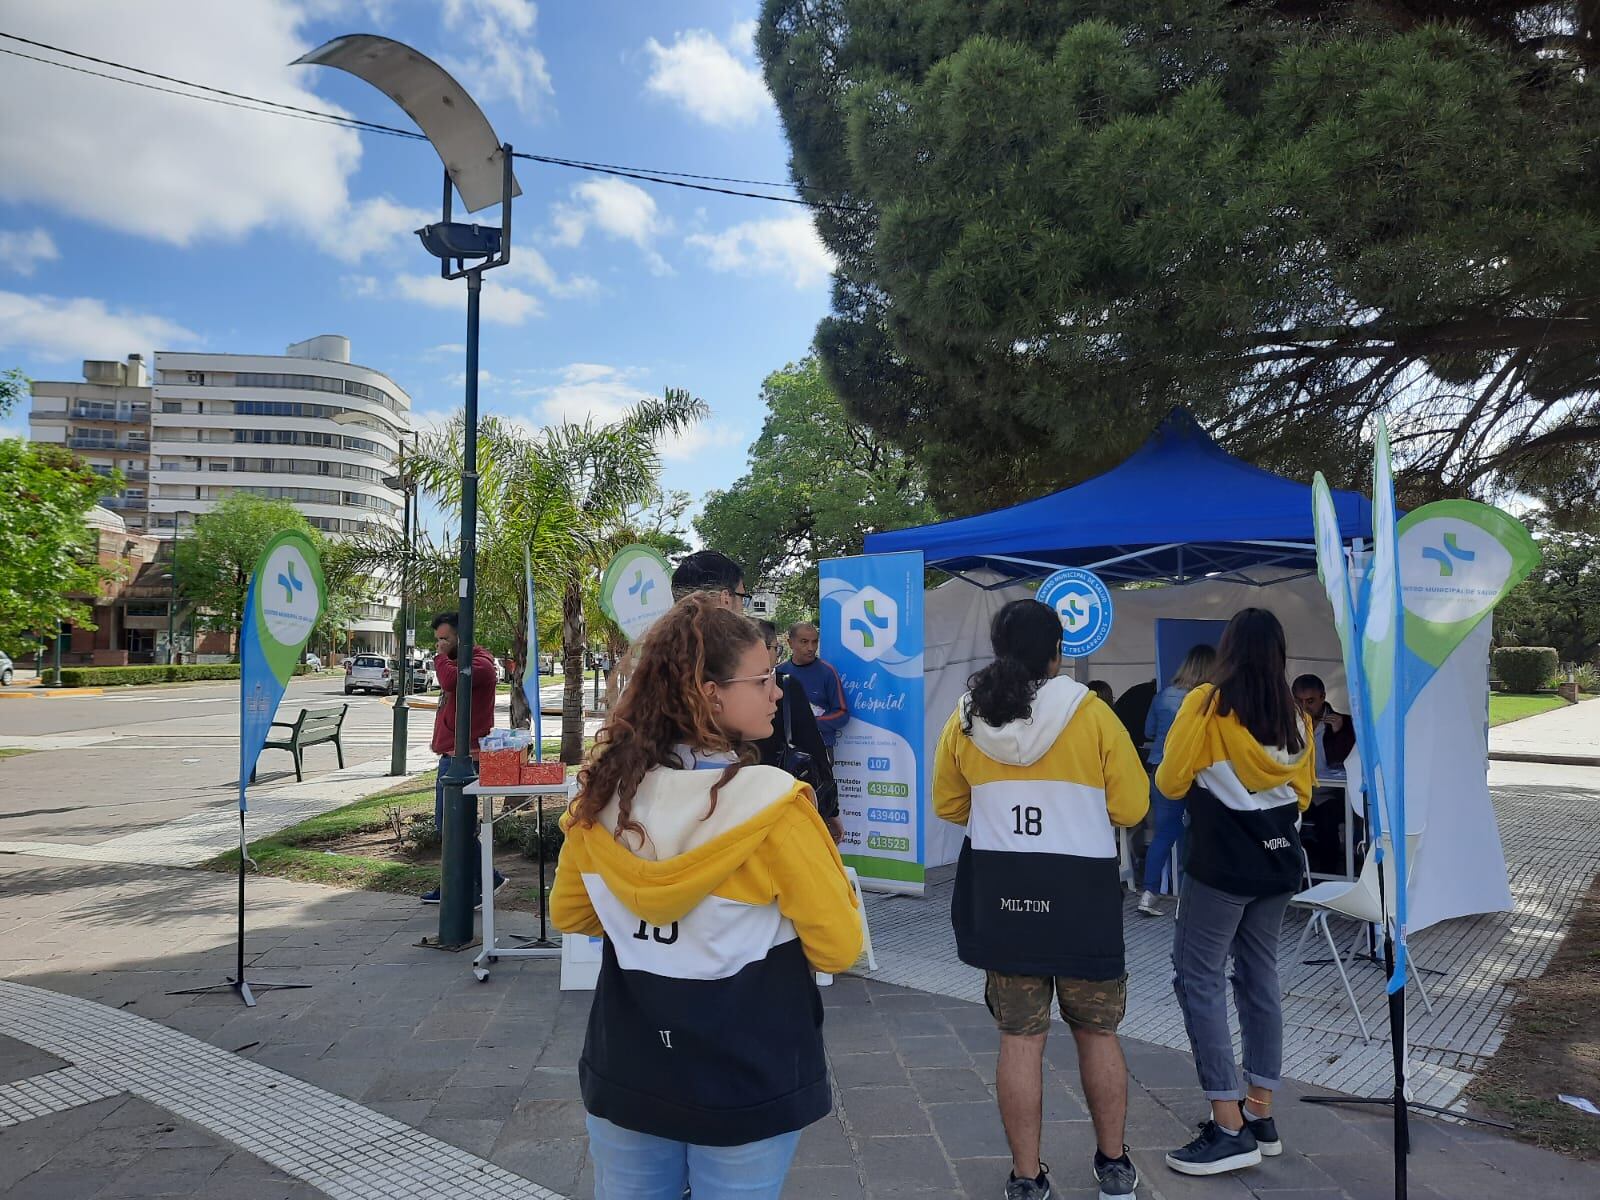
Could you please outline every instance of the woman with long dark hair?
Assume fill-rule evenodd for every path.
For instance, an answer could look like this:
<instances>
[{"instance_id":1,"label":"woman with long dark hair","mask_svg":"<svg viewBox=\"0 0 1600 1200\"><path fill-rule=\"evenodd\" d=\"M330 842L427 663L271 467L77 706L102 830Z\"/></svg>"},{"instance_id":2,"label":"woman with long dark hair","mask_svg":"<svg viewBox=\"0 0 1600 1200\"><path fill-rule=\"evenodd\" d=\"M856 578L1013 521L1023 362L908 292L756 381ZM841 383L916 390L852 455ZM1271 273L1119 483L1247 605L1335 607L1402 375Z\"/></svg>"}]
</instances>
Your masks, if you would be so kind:
<instances>
[{"instance_id":1,"label":"woman with long dark hair","mask_svg":"<svg viewBox=\"0 0 1600 1200\"><path fill-rule=\"evenodd\" d=\"M1283 1150L1270 1107L1281 1074L1282 1020L1277 954L1284 912L1303 872L1297 820L1310 801L1315 772L1309 721L1294 700L1288 680L1285 633L1275 616L1265 609L1247 608L1233 616L1222 635L1210 681L1188 693L1168 733L1154 783L1164 796L1185 801L1189 815L1188 846L1173 953L1174 980L1201 1086L1212 1110L1197 1139L1165 1156L1171 1169L1190 1175L1213 1175L1249 1166ZM1228 957L1233 958L1233 986L1242 1035L1245 1090L1241 1089L1227 1016L1225 970Z\"/></svg>"},{"instance_id":2,"label":"woman with long dark hair","mask_svg":"<svg viewBox=\"0 0 1600 1200\"><path fill-rule=\"evenodd\" d=\"M822 1007L813 972L842 972L859 954L864 934L851 886L809 788L779 769L758 765L754 742L771 734L779 692L767 649L755 624L701 593L683 599L646 634L628 688L607 720L579 777L579 792L562 823L566 836L550 901L552 922L563 931L604 937L603 957L579 1069L599 1200L679 1200L688 1184L697 1200L776 1200L802 1129L831 1111L831 1097L821 1033Z\"/></svg>"},{"instance_id":3,"label":"woman with long dark hair","mask_svg":"<svg viewBox=\"0 0 1600 1200\"><path fill-rule=\"evenodd\" d=\"M1133 1196L1139 1177L1125 1145L1126 1069L1116 1032L1126 1004L1126 977L1116 828L1137 825L1148 808L1148 781L1130 736L1111 709L1085 686L1060 673L1062 626L1056 611L1035 599L1010 601L995 616L991 631L995 660L970 678L969 690L948 720L936 751L932 802L937 816L966 828L951 907L959 958L986 971L985 997L1001 1035L996 1074L997 1099L1013 1159L1005 1200L1050 1200L1049 1169L1041 1162L1042 1060L1055 1000L1075 1039L1082 1087L1098 1142L1091 1165L1101 1200Z\"/></svg>"}]
</instances>

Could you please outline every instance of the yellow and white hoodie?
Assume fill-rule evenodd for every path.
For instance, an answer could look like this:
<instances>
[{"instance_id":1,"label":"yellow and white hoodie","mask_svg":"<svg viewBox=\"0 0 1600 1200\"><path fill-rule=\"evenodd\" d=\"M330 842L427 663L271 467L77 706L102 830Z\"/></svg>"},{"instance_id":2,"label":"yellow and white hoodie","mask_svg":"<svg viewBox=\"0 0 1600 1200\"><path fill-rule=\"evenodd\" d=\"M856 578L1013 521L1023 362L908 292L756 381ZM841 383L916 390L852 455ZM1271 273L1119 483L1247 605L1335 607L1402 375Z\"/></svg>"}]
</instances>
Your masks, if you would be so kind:
<instances>
[{"instance_id":1,"label":"yellow and white hoodie","mask_svg":"<svg viewBox=\"0 0 1600 1200\"><path fill-rule=\"evenodd\" d=\"M1299 814L1308 807L1316 775L1311 721L1305 718L1304 746L1298 755L1259 743L1233 713L1223 717L1213 709L1214 686L1205 683L1187 694L1168 734L1163 757L1155 776L1156 787L1170 799L1186 799L1189 821L1186 872L1208 886L1239 895L1263 896L1298 890L1303 866L1297 826Z\"/></svg>"},{"instance_id":2,"label":"yellow and white hoodie","mask_svg":"<svg viewBox=\"0 0 1600 1200\"><path fill-rule=\"evenodd\" d=\"M944 728L936 754L932 805L939 818L967 827L951 906L960 960L970 965L1003 973L1109 981L1125 974L1116 826L1130 827L1143 819L1149 806L1148 778L1127 731L1108 706L1073 679L1060 675L1039 685L1029 717L997 727L975 718L971 736L962 731L971 696L964 696Z\"/></svg>"},{"instance_id":3,"label":"yellow and white hoodie","mask_svg":"<svg viewBox=\"0 0 1600 1200\"><path fill-rule=\"evenodd\" d=\"M649 836L616 838L616 799L586 828L563 817L565 840L550 901L552 922L563 931L606 938L580 1067L580 1087L589 1112L630 1130L701 1145L740 1145L802 1128L830 1112L831 1100L821 1033L822 1007L813 972L839 972L854 963L864 939L853 890L809 788L777 768L747 765L722 787L710 817L710 793L722 770L653 768L641 783L630 810Z\"/></svg>"}]
</instances>

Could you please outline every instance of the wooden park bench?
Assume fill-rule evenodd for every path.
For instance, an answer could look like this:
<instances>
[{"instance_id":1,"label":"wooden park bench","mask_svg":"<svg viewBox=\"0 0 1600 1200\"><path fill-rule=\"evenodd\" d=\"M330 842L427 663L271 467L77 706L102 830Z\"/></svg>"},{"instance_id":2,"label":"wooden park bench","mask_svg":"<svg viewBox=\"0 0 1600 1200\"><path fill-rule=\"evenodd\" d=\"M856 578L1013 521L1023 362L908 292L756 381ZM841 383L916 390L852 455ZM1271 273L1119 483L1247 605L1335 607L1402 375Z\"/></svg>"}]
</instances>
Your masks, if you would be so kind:
<instances>
[{"instance_id":1,"label":"wooden park bench","mask_svg":"<svg viewBox=\"0 0 1600 1200\"><path fill-rule=\"evenodd\" d=\"M344 767L341 730L349 705L342 705L317 709L304 709L294 722L274 721L262 749L281 749L289 751L293 755L297 782L303 781L303 752L307 747L332 741L337 753L339 769ZM272 732L280 729L289 730L287 736L274 737ZM251 782L255 781L256 770L252 767Z\"/></svg>"}]
</instances>

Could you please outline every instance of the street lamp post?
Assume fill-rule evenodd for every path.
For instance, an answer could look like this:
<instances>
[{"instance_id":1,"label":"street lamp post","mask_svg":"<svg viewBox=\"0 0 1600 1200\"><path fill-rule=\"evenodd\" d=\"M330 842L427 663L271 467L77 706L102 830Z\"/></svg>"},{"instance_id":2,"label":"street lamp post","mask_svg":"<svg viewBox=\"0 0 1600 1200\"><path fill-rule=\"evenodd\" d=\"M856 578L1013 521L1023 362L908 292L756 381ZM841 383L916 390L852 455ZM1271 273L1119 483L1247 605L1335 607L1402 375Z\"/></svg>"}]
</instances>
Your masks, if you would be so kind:
<instances>
[{"instance_id":1,"label":"street lamp post","mask_svg":"<svg viewBox=\"0 0 1600 1200\"><path fill-rule=\"evenodd\" d=\"M404 435L400 441L396 475L383 478L383 483L403 491L403 546L400 564L400 595L401 688L394 707L390 775L399 776L406 774L409 700L414 672L413 655L414 626L411 615L409 577L415 542L414 525L414 482L406 473Z\"/></svg>"},{"instance_id":2,"label":"street lamp post","mask_svg":"<svg viewBox=\"0 0 1600 1200\"><path fill-rule=\"evenodd\" d=\"M167 612L167 644L166 657L167 665L171 666L174 662L174 622L177 585L177 570L176 545L174 540L172 561L169 570L165 575L165 579L168 584Z\"/></svg>"},{"instance_id":3,"label":"street lamp post","mask_svg":"<svg viewBox=\"0 0 1600 1200\"><path fill-rule=\"evenodd\" d=\"M474 100L445 70L413 48L387 38L364 34L335 38L296 60L297 64L327 65L347 71L384 92L416 122L440 156L445 168L442 220L417 231L425 249L441 262L441 278L467 280L467 333L461 509L456 738L450 768L444 779L439 935L440 946L459 947L470 941L476 896L472 888L473 799L462 792L476 777L471 755L477 496L477 437L480 304L483 272L508 263L510 256L512 198L521 193L512 171L512 147L501 143ZM501 208L499 228L451 221L452 184L470 214L499 202Z\"/></svg>"}]
</instances>

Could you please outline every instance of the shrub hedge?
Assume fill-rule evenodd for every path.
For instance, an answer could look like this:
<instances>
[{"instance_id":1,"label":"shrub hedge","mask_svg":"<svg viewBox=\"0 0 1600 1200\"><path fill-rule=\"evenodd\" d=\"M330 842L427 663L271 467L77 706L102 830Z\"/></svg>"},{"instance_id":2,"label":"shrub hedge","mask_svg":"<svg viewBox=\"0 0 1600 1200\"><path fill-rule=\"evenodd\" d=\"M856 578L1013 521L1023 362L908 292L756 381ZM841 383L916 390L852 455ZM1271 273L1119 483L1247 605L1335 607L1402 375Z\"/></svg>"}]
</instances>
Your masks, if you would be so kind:
<instances>
[{"instance_id":1,"label":"shrub hedge","mask_svg":"<svg viewBox=\"0 0 1600 1200\"><path fill-rule=\"evenodd\" d=\"M93 667L63 667L59 687L91 687L122 686L182 681L235 680L240 678L240 664L236 663ZM305 674L309 670L303 663L295 668L295 674ZM46 677L53 672L46 668Z\"/></svg>"},{"instance_id":2,"label":"shrub hedge","mask_svg":"<svg viewBox=\"0 0 1600 1200\"><path fill-rule=\"evenodd\" d=\"M1550 647L1516 646L1498 648L1493 653L1492 662L1495 675L1505 684L1508 691L1514 693L1529 694L1539 691L1558 672L1560 662L1557 650Z\"/></svg>"}]
</instances>

